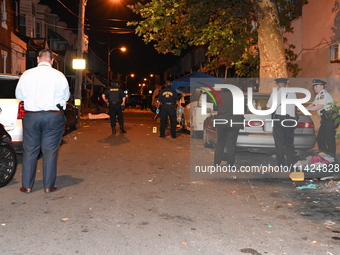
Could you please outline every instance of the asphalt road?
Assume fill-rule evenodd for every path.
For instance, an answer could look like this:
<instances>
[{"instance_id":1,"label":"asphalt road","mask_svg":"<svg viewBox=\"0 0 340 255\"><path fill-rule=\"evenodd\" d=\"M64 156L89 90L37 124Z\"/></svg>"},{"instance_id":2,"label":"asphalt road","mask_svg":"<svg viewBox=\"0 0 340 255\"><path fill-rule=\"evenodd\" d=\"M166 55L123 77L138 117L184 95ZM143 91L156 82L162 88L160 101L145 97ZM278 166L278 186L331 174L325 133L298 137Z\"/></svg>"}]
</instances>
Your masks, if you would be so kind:
<instances>
[{"instance_id":1,"label":"asphalt road","mask_svg":"<svg viewBox=\"0 0 340 255\"><path fill-rule=\"evenodd\" d=\"M160 138L158 133L153 133L153 129L159 125L152 117L152 113L145 111L126 109L125 116L127 134L112 135L108 120L82 120L79 129L64 136L60 149L58 163L57 191L50 194L44 194L42 183L42 165L39 159L35 184L32 194L24 194L20 192L21 164L20 162L15 178L8 186L1 188L0 213L0 253L6 255L37 254L51 255L86 254L149 255L157 254L166 255L189 254L218 255L251 254L256 255L275 254L340 254L340 204L338 183L330 181L314 181L318 188L297 190L298 186L307 185L307 181L294 183L284 175L277 178L237 178L231 176L220 178L193 178L190 172L190 158L212 161L213 151L203 147L200 139L190 139L189 134L179 133L175 140L170 137ZM262 162L273 163L274 159L267 155L261 154L238 153L235 164L258 164Z\"/></svg>"}]
</instances>

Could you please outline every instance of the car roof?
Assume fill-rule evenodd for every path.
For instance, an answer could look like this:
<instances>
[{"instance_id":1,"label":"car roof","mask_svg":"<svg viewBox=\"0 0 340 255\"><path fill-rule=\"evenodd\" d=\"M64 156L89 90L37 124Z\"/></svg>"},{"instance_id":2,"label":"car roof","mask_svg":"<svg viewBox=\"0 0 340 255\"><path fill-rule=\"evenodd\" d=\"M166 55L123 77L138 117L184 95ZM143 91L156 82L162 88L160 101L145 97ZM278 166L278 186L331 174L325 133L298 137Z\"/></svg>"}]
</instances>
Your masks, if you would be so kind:
<instances>
[{"instance_id":1,"label":"car roof","mask_svg":"<svg viewBox=\"0 0 340 255\"><path fill-rule=\"evenodd\" d=\"M16 80L20 78L18 75L5 74L1 73L0 74L0 80Z\"/></svg>"},{"instance_id":2,"label":"car roof","mask_svg":"<svg viewBox=\"0 0 340 255\"><path fill-rule=\"evenodd\" d=\"M253 92L253 95L255 95L259 97L266 97L270 96L270 93L269 93ZM208 87L198 87L194 90L201 90L203 93L204 91L205 90L210 91L212 90ZM217 88L213 87L219 94L220 92L221 94L222 90L221 88ZM246 95L248 94L244 91L242 92ZM203 88L204 90L202 90Z\"/></svg>"}]
</instances>

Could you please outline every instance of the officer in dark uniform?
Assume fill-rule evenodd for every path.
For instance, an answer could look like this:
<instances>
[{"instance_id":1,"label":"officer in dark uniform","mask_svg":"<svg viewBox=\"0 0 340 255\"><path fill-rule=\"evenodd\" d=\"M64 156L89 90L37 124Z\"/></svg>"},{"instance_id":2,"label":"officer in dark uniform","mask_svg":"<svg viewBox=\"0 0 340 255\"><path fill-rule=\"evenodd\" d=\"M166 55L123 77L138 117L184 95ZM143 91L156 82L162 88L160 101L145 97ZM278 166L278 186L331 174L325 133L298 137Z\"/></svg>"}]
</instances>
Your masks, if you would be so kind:
<instances>
[{"instance_id":1,"label":"officer in dark uniform","mask_svg":"<svg viewBox=\"0 0 340 255\"><path fill-rule=\"evenodd\" d=\"M177 104L179 100L179 97L176 91L171 88L172 83L168 79L165 83L165 88L160 91L158 96L158 100L160 104L160 137L165 137L165 132L167 125L167 120L168 116L170 117L171 133L172 138L176 138L176 120L177 122L176 110Z\"/></svg>"},{"instance_id":2,"label":"officer in dark uniform","mask_svg":"<svg viewBox=\"0 0 340 255\"><path fill-rule=\"evenodd\" d=\"M288 166L290 167L296 163L295 151L294 140L295 120L296 114L295 105L291 104L286 104L286 114L282 116L281 101L281 88L286 87L288 80L287 78L279 78L274 80L277 83L278 91L277 97L278 101L278 105L272 117L277 121L273 121L273 136L275 143L275 148L277 160L279 166ZM290 92L286 94L286 99L296 99L296 93ZM273 95L272 93L267 105L268 108L271 108L273 99ZM284 124L281 122L284 121Z\"/></svg>"},{"instance_id":3,"label":"officer in dark uniform","mask_svg":"<svg viewBox=\"0 0 340 255\"><path fill-rule=\"evenodd\" d=\"M124 109L125 105L126 98L123 90L119 87L119 83L116 81L112 81L110 87L106 89L102 95L103 100L109 103L109 113L111 122L112 132L113 134L117 133L115 128L116 124L116 116L118 116L118 120L120 127L120 133L127 133L124 129L124 123L123 114L122 110Z\"/></svg>"},{"instance_id":4,"label":"officer in dark uniform","mask_svg":"<svg viewBox=\"0 0 340 255\"><path fill-rule=\"evenodd\" d=\"M239 132L243 127L244 115L233 115L233 97L231 92L227 89L222 89L222 92L219 93L221 100L222 104L218 104L218 114L213 118L218 119L228 120L226 124L216 124L217 134L217 142L215 150L214 159L214 165L220 165L222 161L225 161L224 154L224 148L227 147L227 155L226 160L229 166L233 166L234 165L236 150L236 144Z\"/></svg>"},{"instance_id":5,"label":"officer in dark uniform","mask_svg":"<svg viewBox=\"0 0 340 255\"><path fill-rule=\"evenodd\" d=\"M332 113L329 108L330 107L329 103L335 103L332 97L325 89L326 82L322 80L318 79L313 79L313 88L316 95L315 99L312 104L305 108L310 111L316 111L321 117L320 127L318 132L317 139L319 150L329 153L331 156L335 157L336 149L336 142L335 138L336 132L333 119L332 117Z\"/></svg>"}]
</instances>

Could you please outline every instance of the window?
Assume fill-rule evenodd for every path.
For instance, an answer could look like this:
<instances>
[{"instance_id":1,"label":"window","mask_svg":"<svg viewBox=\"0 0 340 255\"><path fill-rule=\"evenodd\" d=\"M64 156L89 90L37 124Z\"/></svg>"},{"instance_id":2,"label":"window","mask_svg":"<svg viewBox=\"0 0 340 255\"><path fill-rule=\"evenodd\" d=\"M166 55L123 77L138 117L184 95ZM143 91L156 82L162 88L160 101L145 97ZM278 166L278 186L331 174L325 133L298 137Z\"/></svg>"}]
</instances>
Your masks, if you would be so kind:
<instances>
[{"instance_id":1,"label":"window","mask_svg":"<svg viewBox=\"0 0 340 255\"><path fill-rule=\"evenodd\" d=\"M1 4L1 24L3 28L7 29L7 18L6 5L6 1L3 1Z\"/></svg>"},{"instance_id":2,"label":"window","mask_svg":"<svg viewBox=\"0 0 340 255\"><path fill-rule=\"evenodd\" d=\"M338 45L334 45L330 47L330 61L331 63L335 63L340 62L339 53L339 45L337 44Z\"/></svg>"},{"instance_id":3,"label":"window","mask_svg":"<svg viewBox=\"0 0 340 255\"><path fill-rule=\"evenodd\" d=\"M42 23L40 22L36 22L36 38L42 38Z\"/></svg>"},{"instance_id":4,"label":"window","mask_svg":"<svg viewBox=\"0 0 340 255\"><path fill-rule=\"evenodd\" d=\"M15 1L15 10L14 17L15 15L14 22L14 28L16 32L19 32L19 2L17 1Z\"/></svg>"},{"instance_id":5,"label":"window","mask_svg":"<svg viewBox=\"0 0 340 255\"><path fill-rule=\"evenodd\" d=\"M26 15L24 14L20 14L19 19L19 28L20 34L26 36Z\"/></svg>"}]
</instances>

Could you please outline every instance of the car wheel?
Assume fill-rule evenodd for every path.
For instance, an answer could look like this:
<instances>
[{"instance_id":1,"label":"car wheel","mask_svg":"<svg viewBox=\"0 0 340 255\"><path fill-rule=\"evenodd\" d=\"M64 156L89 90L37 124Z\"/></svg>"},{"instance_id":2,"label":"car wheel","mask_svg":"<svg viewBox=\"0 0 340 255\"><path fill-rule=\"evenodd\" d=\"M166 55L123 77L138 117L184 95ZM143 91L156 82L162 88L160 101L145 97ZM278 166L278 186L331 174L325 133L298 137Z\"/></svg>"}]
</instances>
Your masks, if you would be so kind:
<instances>
[{"instance_id":1,"label":"car wheel","mask_svg":"<svg viewBox=\"0 0 340 255\"><path fill-rule=\"evenodd\" d=\"M2 187L8 184L13 178L15 174L17 166L17 159L15 151L13 147L9 144L4 144L0 145L0 187Z\"/></svg>"},{"instance_id":2,"label":"car wheel","mask_svg":"<svg viewBox=\"0 0 340 255\"><path fill-rule=\"evenodd\" d=\"M205 148L212 148L212 145L209 141L207 134L206 128L204 128L203 133L203 144Z\"/></svg>"},{"instance_id":3,"label":"car wheel","mask_svg":"<svg viewBox=\"0 0 340 255\"><path fill-rule=\"evenodd\" d=\"M182 132L184 133L188 133L188 131L186 123L184 116L184 114L182 114L181 125L182 123Z\"/></svg>"}]
</instances>

